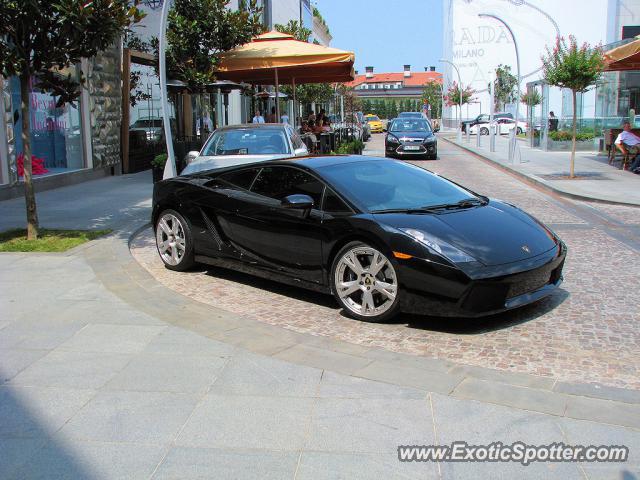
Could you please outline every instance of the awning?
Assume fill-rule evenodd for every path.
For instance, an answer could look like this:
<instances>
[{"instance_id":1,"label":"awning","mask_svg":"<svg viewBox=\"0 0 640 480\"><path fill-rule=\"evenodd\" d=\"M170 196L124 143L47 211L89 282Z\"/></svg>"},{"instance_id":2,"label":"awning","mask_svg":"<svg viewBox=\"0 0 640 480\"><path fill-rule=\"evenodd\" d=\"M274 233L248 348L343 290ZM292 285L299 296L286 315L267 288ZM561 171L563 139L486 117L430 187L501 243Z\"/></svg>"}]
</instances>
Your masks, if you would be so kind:
<instances>
[{"instance_id":1,"label":"awning","mask_svg":"<svg viewBox=\"0 0 640 480\"><path fill-rule=\"evenodd\" d=\"M640 70L640 38L636 36L636 39L630 42L607 51L603 55L606 64L605 71L617 71Z\"/></svg>"},{"instance_id":2,"label":"awning","mask_svg":"<svg viewBox=\"0 0 640 480\"><path fill-rule=\"evenodd\" d=\"M270 85L274 83L276 69L279 83L308 83L347 82L354 79L353 65L356 56L350 52L296 40L293 36L275 31L271 31L257 37L250 42L220 55L221 61L216 74L216 78L249 83Z\"/></svg>"}]
</instances>

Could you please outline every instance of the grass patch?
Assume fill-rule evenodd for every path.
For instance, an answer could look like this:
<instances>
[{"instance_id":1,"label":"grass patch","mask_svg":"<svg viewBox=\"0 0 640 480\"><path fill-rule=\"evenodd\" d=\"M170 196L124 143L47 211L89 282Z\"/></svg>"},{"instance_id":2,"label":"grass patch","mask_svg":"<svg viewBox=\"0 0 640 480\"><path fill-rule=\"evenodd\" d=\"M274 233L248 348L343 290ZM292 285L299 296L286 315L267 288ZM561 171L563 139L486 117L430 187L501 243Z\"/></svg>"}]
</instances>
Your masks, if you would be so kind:
<instances>
[{"instance_id":1,"label":"grass patch","mask_svg":"<svg viewBox=\"0 0 640 480\"><path fill-rule=\"evenodd\" d=\"M111 230L66 230L44 229L39 229L39 235L37 240L26 240L26 229L14 229L3 232L0 232L0 252L63 252L89 241L105 235L111 233Z\"/></svg>"}]
</instances>

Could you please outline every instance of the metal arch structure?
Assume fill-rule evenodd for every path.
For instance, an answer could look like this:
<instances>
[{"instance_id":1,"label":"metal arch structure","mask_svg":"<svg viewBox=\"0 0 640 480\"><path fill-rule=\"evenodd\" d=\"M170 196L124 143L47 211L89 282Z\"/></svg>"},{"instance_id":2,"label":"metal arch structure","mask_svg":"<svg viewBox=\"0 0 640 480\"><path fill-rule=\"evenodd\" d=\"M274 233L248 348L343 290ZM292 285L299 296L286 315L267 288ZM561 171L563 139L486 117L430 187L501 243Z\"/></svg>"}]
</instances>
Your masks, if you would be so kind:
<instances>
[{"instance_id":1,"label":"metal arch structure","mask_svg":"<svg viewBox=\"0 0 640 480\"><path fill-rule=\"evenodd\" d=\"M460 142L462 138L462 85L460 72L457 66L453 63L445 59L440 59L439 61L450 65L454 68L456 72L458 77L459 97L459 124L458 128L457 137L458 142Z\"/></svg>"},{"instance_id":2,"label":"metal arch structure","mask_svg":"<svg viewBox=\"0 0 640 480\"><path fill-rule=\"evenodd\" d=\"M168 91L166 73L166 35L168 16L171 0L164 0L162 8L159 36L159 47L158 51L159 61L159 81L160 85L163 125L167 150L167 159L163 174L163 179L171 178L177 176L177 170L173 146L172 136L169 112Z\"/></svg>"}]
</instances>

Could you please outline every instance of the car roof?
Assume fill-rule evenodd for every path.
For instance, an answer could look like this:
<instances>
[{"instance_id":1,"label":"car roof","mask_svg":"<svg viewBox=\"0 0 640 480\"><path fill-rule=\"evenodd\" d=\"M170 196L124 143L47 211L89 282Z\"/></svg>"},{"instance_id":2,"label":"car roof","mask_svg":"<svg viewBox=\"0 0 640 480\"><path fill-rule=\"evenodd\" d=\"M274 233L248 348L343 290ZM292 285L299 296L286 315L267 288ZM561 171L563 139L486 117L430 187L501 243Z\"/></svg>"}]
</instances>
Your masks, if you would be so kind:
<instances>
[{"instance_id":1,"label":"car roof","mask_svg":"<svg viewBox=\"0 0 640 480\"><path fill-rule=\"evenodd\" d=\"M220 131L242 129L254 129L275 128L284 128L286 125L282 123L259 123L255 124L251 123L247 123L245 124L228 125L226 126L220 127L215 131Z\"/></svg>"}]
</instances>

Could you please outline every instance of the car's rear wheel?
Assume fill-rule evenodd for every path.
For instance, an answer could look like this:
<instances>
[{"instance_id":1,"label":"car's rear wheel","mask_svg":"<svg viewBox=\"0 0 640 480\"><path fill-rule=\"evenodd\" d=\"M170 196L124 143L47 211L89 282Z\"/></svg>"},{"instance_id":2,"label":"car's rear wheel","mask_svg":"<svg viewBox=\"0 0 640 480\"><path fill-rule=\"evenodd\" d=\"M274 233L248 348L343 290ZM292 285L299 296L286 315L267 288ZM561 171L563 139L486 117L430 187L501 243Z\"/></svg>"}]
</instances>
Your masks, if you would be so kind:
<instances>
[{"instance_id":1,"label":"car's rear wheel","mask_svg":"<svg viewBox=\"0 0 640 480\"><path fill-rule=\"evenodd\" d=\"M517 127L517 134L520 135L523 133L523 129L521 127Z\"/></svg>"},{"instance_id":2,"label":"car's rear wheel","mask_svg":"<svg viewBox=\"0 0 640 480\"><path fill-rule=\"evenodd\" d=\"M397 273L392 263L387 256L375 248L362 242L351 242L343 247L334 259L331 272L331 286L335 297L347 314L357 319L372 322L383 322L390 319L398 313L400 304L399 299L400 291Z\"/></svg>"},{"instance_id":3,"label":"car's rear wheel","mask_svg":"<svg viewBox=\"0 0 640 480\"><path fill-rule=\"evenodd\" d=\"M480 130L480 135L488 135L489 133L489 129L485 127L482 127Z\"/></svg>"},{"instance_id":4,"label":"car's rear wheel","mask_svg":"<svg viewBox=\"0 0 640 480\"><path fill-rule=\"evenodd\" d=\"M194 265L193 238L189 224L184 217L174 210L169 209L163 211L158 218L155 229L157 250L166 268L177 271L184 271L190 268Z\"/></svg>"}]
</instances>

